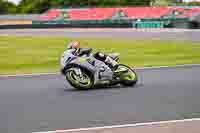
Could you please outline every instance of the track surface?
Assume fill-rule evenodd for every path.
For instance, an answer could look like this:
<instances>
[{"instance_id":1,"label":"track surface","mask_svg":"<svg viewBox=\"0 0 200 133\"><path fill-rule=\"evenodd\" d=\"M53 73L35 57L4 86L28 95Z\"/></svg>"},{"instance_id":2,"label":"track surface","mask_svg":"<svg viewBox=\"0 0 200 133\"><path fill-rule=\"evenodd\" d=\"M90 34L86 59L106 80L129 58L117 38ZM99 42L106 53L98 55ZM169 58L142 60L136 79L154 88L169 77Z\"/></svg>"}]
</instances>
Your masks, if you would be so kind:
<instances>
[{"instance_id":1,"label":"track surface","mask_svg":"<svg viewBox=\"0 0 200 133\"><path fill-rule=\"evenodd\" d=\"M182 119L186 116L190 119L192 113L200 112L200 96L199 98L200 90L200 67L196 66L190 67L161 69L145 70L137 70L140 76L140 81L138 85L132 88L105 88L88 91L76 91L67 84L62 76L58 75L35 76L17 77L0 77L0 132L5 133L22 133L36 131L76 128L81 128L97 126L103 126L134 123L139 122L146 122L177 119Z\"/></svg>"},{"instance_id":2,"label":"track surface","mask_svg":"<svg viewBox=\"0 0 200 133\"><path fill-rule=\"evenodd\" d=\"M179 119L196 117L200 111L200 101L199 97L200 91L200 67L195 67L146 70L138 70L141 79L139 84L133 88L105 88L88 91L76 91L67 84L62 76L58 75L40 76L35 76L0 78L0 132L5 133L22 133L36 131L56 130L57 129L82 128L89 127L114 125L143 122L147 122L165 120ZM20 36L48 36L83 37L108 37L112 38L114 37L140 39L144 39L183 40L200 41L199 35L200 31L196 30L132 30L128 29L122 30L95 30L53 29L41 29L37 30L25 29L23 30L0 30L0 35L9 36L13 35Z\"/></svg>"},{"instance_id":3,"label":"track surface","mask_svg":"<svg viewBox=\"0 0 200 133\"><path fill-rule=\"evenodd\" d=\"M200 30L194 30L174 29L144 29L140 30L132 29L86 29L24 29L18 30L20 29L15 30L11 29L12 30L0 30L0 35L9 36L13 35L20 36L54 36L61 37L59 36L74 38L80 37L84 37L91 38L91 37L112 38L118 37L122 38L141 39L153 39L172 40L181 40L198 41L199 43L200 39L199 34L200 34Z\"/></svg>"}]
</instances>

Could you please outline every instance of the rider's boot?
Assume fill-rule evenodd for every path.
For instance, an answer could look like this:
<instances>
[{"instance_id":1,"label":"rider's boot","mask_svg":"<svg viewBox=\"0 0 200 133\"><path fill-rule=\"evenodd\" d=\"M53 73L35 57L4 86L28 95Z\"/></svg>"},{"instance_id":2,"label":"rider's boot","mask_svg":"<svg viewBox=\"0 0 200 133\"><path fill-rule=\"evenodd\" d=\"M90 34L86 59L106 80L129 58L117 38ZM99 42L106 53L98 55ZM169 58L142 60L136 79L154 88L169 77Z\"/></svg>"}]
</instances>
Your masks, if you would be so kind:
<instances>
[{"instance_id":1,"label":"rider's boot","mask_svg":"<svg viewBox=\"0 0 200 133\"><path fill-rule=\"evenodd\" d=\"M117 62L111 58L112 57L107 56L105 62L108 64L111 69L115 71L118 67L118 62Z\"/></svg>"}]
</instances>

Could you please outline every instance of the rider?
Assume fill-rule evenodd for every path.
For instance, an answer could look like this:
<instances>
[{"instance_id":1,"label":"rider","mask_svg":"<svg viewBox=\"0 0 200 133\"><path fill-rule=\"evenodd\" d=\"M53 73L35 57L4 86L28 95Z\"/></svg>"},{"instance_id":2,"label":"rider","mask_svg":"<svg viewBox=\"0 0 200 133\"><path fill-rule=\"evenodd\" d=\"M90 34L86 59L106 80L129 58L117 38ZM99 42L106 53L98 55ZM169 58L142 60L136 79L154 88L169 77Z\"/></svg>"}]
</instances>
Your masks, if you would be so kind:
<instances>
[{"instance_id":1,"label":"rider","mask_svg":"<svg viewBox=\"0 0 200 133\"><path fill-rule=\"evenodd\" d=\"M118 63L109 56L100 52L95 53L93 56L95 56L93 57L103 62L110 67L116 69L118 65ZM68 49L74 49L74 50L73 54L77 56L82 56L82 54L81 49L84 49L82 48L80 48L80 42L76 41L71 42L68 46ZM91 51L91 49L88 49L88 51Z\"/></svg>"}]
</instances>

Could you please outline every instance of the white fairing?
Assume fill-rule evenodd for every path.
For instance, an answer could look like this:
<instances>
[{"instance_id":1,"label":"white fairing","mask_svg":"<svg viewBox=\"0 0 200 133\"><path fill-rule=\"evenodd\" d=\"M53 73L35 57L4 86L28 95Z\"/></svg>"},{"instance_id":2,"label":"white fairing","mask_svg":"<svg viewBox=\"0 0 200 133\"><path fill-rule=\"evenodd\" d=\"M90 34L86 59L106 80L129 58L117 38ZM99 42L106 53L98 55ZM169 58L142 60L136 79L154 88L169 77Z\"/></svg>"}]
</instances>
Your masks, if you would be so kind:
<instances>
[{"instance_id":1,"label":"white fairing","mask_svg":"<svg viewBox=\"0 0 200 133\"><path fill-rule=\"evenodd\" d=\"M99 81L100 80L112 80L112 77L113 73L109 67L103 62L95 59L92 55L84 57L87 59L91 59L96 61L95 62L93 65L88 62L85 62L80 65L83 66L88 69L91 70L94 75L95 79L95 83ZM72 57L77 57L71 53L75 52L74 51L73 49L71 50L66 50L63 54L60 61L61 69L62 69L66 66L68 62L67 61L69 57L74 58ZM79 64L79 58L76 58L76 59L71 62L74 62Z\"/></svg>"},{"instance_id":2,"label":"white fairing","mask_svg":"<svg viewBox=\"0 0 200 133\"><path fill-rule=\"evenodd\" d=\"M72 53L75 51L72 49L68 50L66 50L63 54L60 61L61 68L64 68L66 64L67 59L70 57L75 57Z\"/></svg>"},{"instance_id":3,"label":"white fairing","mask_svg":"<svg viewBox=\"0 0 200 133\"><path fill-rule=\"evenodd\" d=\"M95 61L95 67L97 68L94 68L98 71L101 71L95 74L97 74L98 77L99 75L99 73L102 78L102 80L105 79L112 79L113 72L111 70L105 63L98 60ZM100 70L102 69L103 71Z\"/></svg>"}]
</instances>

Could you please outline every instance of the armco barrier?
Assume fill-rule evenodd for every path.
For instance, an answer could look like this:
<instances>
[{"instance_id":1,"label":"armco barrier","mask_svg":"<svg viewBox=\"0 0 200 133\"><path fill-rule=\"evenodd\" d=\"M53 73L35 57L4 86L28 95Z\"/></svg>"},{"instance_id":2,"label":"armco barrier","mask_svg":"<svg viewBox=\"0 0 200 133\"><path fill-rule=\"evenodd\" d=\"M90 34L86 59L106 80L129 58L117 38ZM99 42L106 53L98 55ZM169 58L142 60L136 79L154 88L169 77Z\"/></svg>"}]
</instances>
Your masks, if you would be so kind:
<instances>
[{"instance_id":1,"label":"armco barrier","mask_svg":"<svg viewBox=\"0 0 200 133\"><path fill-rule=\"evenodd\" d=\"M83 24L82 22L82 24L78 23L73 23L75 24L32 24L28 25L30 24L22 25L0 25L0 29L22 29L26 28L27 30L27 28L32 29L47 28L130 28L132 27L130 22L130 25L129 23L117 24L113 25L109 24L90 24L88 25L87 23Z\"/></svg>"},{"instance_id":2,"label":"armco barrier","mask_svg":"<svg viewBox=\"0 0 200 133\"><path fill-rule=\"evenodd\" d=\"M139 19L139 22L138 19L117 19L99 20L66 20L48 21L33 21L33 24L50 24L55 25L63 24L68 27L89 28L104 28L102 27L111 28L116 28L114 27L121 28L165 28L182 27L178 25L175 24L179 23L177 24L185 23L189 23L189 19L187 18L160 18L156 19Z\"/></svg>"},{"instance_id":3,"label":"armco barrier","mask_svg":"<svg viewBox=\"0 0 200 133\"><path fill-rule=\"evenodd\" d=\"M46 28L46 29L50 28L48 29L53 28L130 28L130 26L126 25L116 25L112 26L104 25L89 25L91 26L85 25L69 25L71 26L64 24L58 24L54 25L48 24L43 24L39 25L0 25L0 29L41 29Z\"/></svg>"},{"instance_id":4,"label":"armco barrier","mask_svg":"<svg viewBox=\"0 0 200 133\"><path fill-rule=\"evenodd\" d=\"M32 21L30 20L0 20L0 25L16 25L25 24L23 25L28 24L32 24Z\"/></svg>"},{"instance_id":5,"label":"armco barrier","mask_svg":"<svg viewBox=\"0 0 200 133\"><path fill-rule=\"evenodd\" d=\"M0 29L20 29L29 28L33 29L42 28L181 28L183 29L188 28L200 28L198 23L197 25L196 23L196 27L195 27L194 23L193 25L189 24L193 22L190 22L185 19L162 19L158 19L154 20L148 19L149 20L142 19L144 20L140 20L140 22L137 22L137 20L104 20L100 21L96 20L90 21L74 21L70 20L48 21L43 22L41 21L32 21L32 24L23 24L13 25L15 24L7 25L0 25ZM188 26L182 26L182 24L186 24Z\"/></svg>"}]
</instances>

